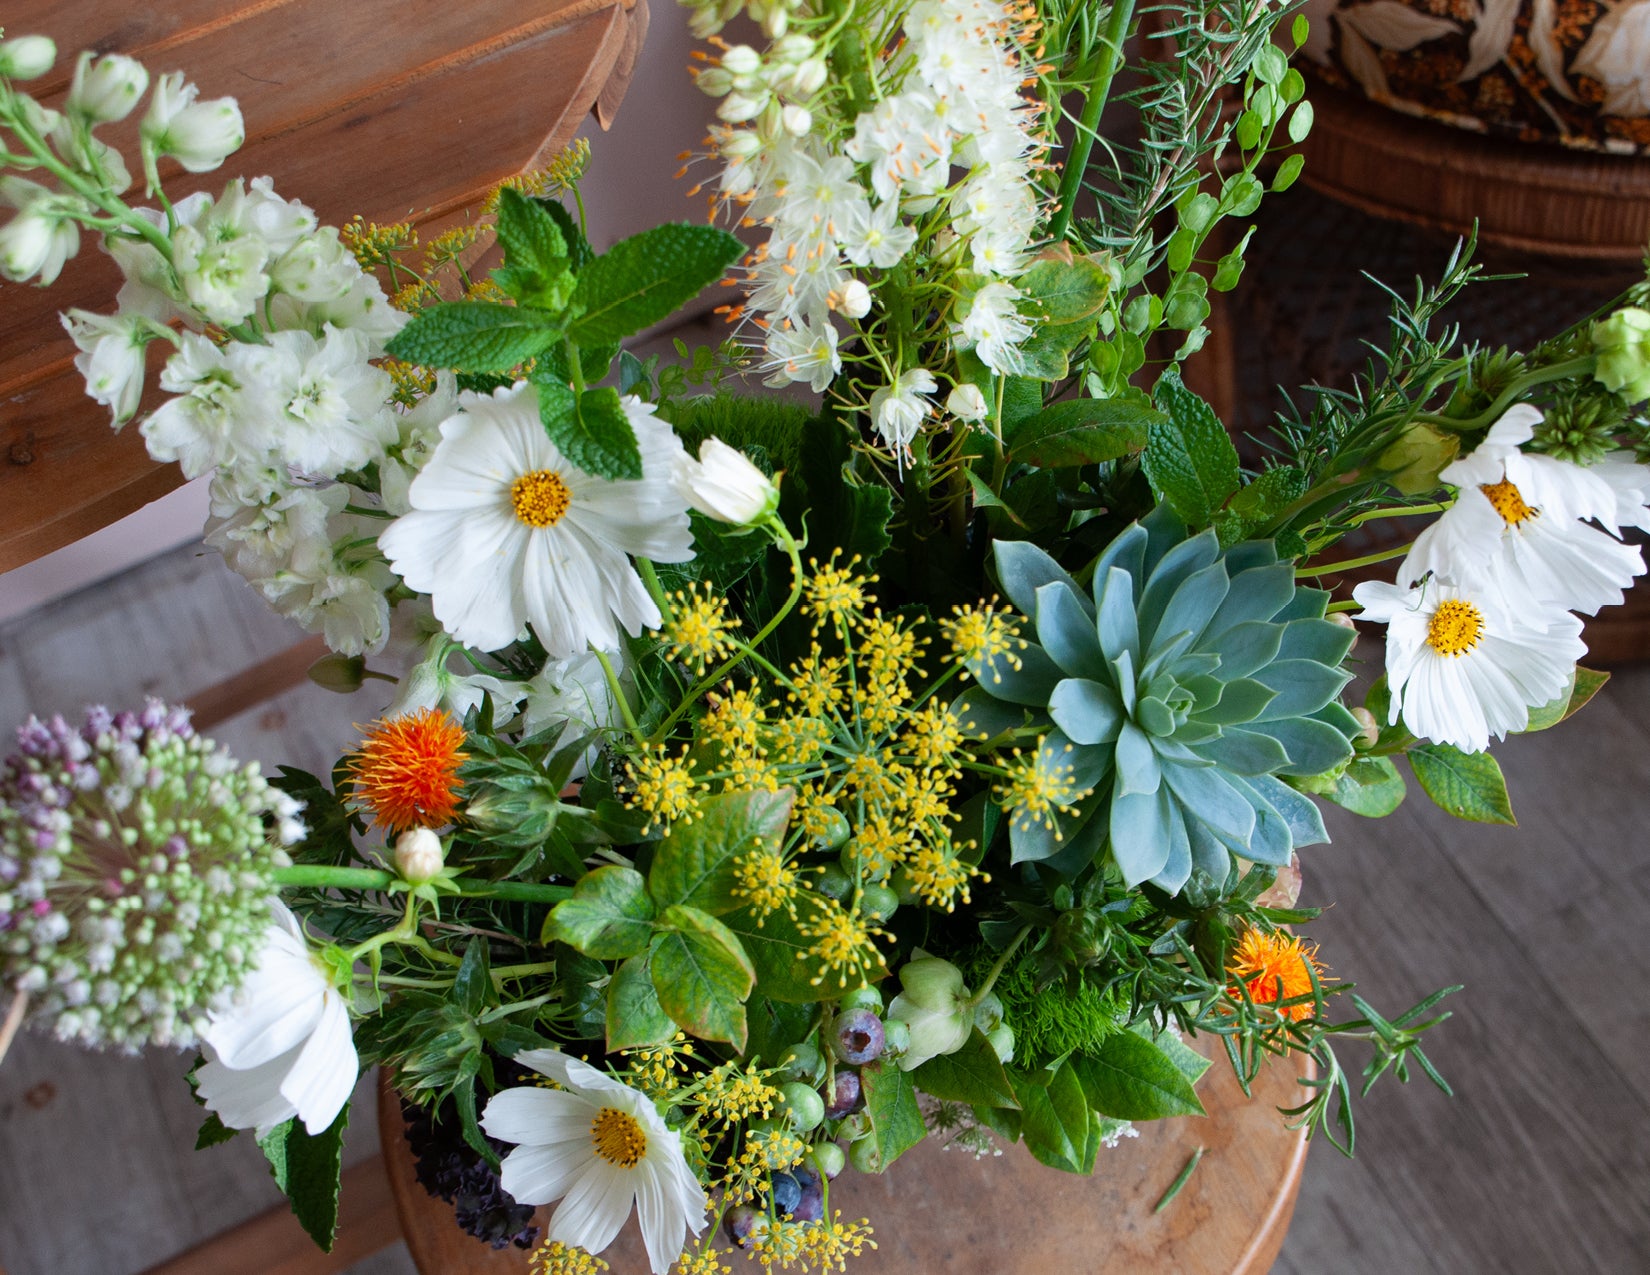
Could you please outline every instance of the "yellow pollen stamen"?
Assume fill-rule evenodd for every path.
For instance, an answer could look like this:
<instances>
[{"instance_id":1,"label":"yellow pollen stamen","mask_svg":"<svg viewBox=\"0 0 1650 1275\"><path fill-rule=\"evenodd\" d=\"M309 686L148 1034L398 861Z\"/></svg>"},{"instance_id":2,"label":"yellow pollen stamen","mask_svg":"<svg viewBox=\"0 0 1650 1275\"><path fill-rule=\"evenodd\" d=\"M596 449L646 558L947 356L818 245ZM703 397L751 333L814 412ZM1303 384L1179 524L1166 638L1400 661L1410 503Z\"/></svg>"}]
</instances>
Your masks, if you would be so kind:
<instances>
[{"instance_id":1,"label":"yellow pollen stamen","mask_svg":"<svg viewBox=\"0 0 1650 1275\"><path fill-rule=\"evenodd\" d=\"M647 1146L647 1136L633 1116L616 1108L604 1107L597 1114L592 1125L591 1135L596 1153L616 1166L627 1169L634 1168L644 1157Z\"/></svg>"},{"instance_id":2,"label":"yellow pollen stamen","mask_svg":"<svg viewBox=\"0 0 1650 1275\"><path fill-rule=\"evenodd\" d=\"M1428 626L1427 644L1439 654L1452 657L1459 656L1473 649L1478 643L1484 628L1483 614L1472 603L1454 599L1442 601L1434 614Z\"/></svg>"},{"instance_id":3,"label":"yellow pollen stamen","mask_svg":"<svg viewBox=\"0 0 1650 1275\"><path fill-rule=\"evenodd\" d=\"M555 525L565 515L571 500L567 487L557 474L548 470L535 470L520 476L511 484L511 501L514 513L519 520L533 528L543 528Z\"/></svg>"},{"instance_id":4,"label":"yellow pollen stamen","mask_svg":"<svg viewBox=\"0 0 1650 1275\"><path fill-rule=\"evenodd\" d=\"M1480 489L1507 525L1515 527L1529 519L1538 516L1539 510L1526 504L1515 484L1504 479L1496 484L1481 484Z\"/></svg>"}]
</instances>

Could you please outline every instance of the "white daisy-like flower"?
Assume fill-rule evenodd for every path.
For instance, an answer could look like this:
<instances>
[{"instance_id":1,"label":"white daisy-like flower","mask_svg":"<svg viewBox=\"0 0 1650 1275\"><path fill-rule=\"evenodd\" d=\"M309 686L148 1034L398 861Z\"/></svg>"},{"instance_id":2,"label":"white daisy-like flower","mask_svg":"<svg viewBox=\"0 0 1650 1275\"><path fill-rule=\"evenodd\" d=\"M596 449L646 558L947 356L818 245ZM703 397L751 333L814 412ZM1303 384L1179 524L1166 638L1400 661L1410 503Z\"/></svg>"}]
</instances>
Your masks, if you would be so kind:
<instances>
[{"instance_id":1,"label":"white daisy-like flower","mask_svg":"<svg viewBox=\"0 0 1650 1275\"><path fill-rule=\"evenodd\" d=\"M1001 375L1014 375L1022 371L1025 364L1017 346L1031 334L1032 325L1018 313L1017 304L1021 293L1011 284L997 279L978 289L968 301L966 313L953 324L953 334L960 348L972 348L987 367Z\"/></svg>"},{"instance_id":2,"label":"white daisy-like flower","mask_svg":"<svg viewBox=\"0 0 1650 1275\"><path fill-rule=\"evenodd\" d=\"M329 975L312 956L297 919L282 903L271 903L274 915L256 966L229 1006L211 1014L201 1036L207 1062L197 1072L197 1094L228 1128L253 1128L261 1138L272 1127L296 1116L312 1136L331 1127L353 1091L359 1072L359 1059L353 1043L347 1005Z\"/></svg>"},{"instance_id":3,"label":"white daisy-like flower","mask_svg":"<svg viewBox=\"0 0 1650 1275\"><path fill-rule=\"evenodd\" d=\"M541 424L536 391L525 381L487 396L461 395L463 410L441 424L441 443L407 491L411 509L379 536L379 546L409 587L431 595L435 615L457 640L481 650L497 650L518 638L529 622L551 658L567 658L593 647L610 651L621 644L620 626L632 635L659 624L659 613L627 554L664 562L687 561L693 551L685 504L671 480L684 449L670 427L633 395L622 401L641 453L643 478L613 482L587 473L562 455Z\"/></svg>"},{"instance_id":4,"label":"white daisy-like flower","mask_svg":"<svg viewBox=\"0 0 1650 1275\"><path fill-rule=\"evenodd\" d=\"M501 1185L519 1203L535 1205L561 1200L547 1228L547 1239L598 1253L612 1243L634 1207L654 1275L662 1275L681 1252L687 1231L699 1236L707 1224L708 1201L703 1188L687 1164L678 1133L667 1128L651 1099L594 1068L553 1049L520 1052L515 1060L546 1075L563 1088L556 1090L527 1087L502 1090L489 1101L480 1123L489 1136L519 1145L502 1160Z\"/></svg>"},{"instance_id":5,"label":"white daisy-like flower","mask_svg":"<svg viewBox=\"0 0 1650 1275\"><path fill-rule=\"evenodd\" d=\"M1386 668L1391 696L1389 724L1401 722L1416 737L1452 745L1466 752L1484 751L1492 734L1498 739L1527 727L1529 708L1551 703L1565 690L1577 661L1585 652L1579 617L1552 606L1535 607L1521 616L1506 609L1493 589L1468 590L1434 580L1413 588L1370 580L1356 587L1353 596L1364 609L1356 618L1388 624Z\"/></svg>"},{"instance_id":6,"label":"white daisy-like flower","mask_svg":"<svg viewBox=\"0 0 1650 1275\"><path fill-rule=\"evenodd\" d=\"M1512 606L1528 598L1591 614L1604 605L1621 603L1623 589L1645 570L1640 550L1581 520L1597 519L1613 530L1618 524L1618 508L1631 502L1631 490L1618 495L1617 486L1603 471L1520 450L1542 415L1533 407L1519 404L1504 414L1473 453L1446 466L1439 476L1460 489L1456 503L1420 535L1406 560L1400 579L1412 584L1431 572L1454 584L1493 583Z\"/></svg>"},{"instance_id":7,"label":"white daisy-like flower","mask_svg":"<svg viewBox=\"0 0 1650 1275\"><path fill-rule=\"evenodd\" d=\"M880 388L872 394L869 406L873 422L886 443L897 454L903 454L921 428L923 421L932 409L932 404L924 397L936 391L938 383L930 372L921 367L902 372L892 386Z\"/></svg>"}]
</instances>

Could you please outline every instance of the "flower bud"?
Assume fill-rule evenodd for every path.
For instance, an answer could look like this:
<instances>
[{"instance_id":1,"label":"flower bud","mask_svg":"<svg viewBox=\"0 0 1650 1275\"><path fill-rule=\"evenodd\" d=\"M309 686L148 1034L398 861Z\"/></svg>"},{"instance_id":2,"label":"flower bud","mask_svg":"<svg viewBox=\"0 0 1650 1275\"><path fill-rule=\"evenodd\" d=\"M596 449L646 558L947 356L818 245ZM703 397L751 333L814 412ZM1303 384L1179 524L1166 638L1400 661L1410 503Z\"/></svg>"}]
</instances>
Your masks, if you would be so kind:
<instances>
[{"instance_id":1,"label":"flower bud","mask_svg":"<svg viewBox=\"0 0 1650 1275\"><path fill-rule=\"evenodd\" d=\"M108 54L100 58L89 50L81 54L64 110L92 124L120 121L130 113L149 86L149 73L140 62L121 54Z\"/></svg>"},{"instance_id":2,"label":"flower bud","mask_svg":"<svg viewBox=\"0 0 1650 1275\"><path fill-rule=\"evenodd\" d=\"M1013 1060L1014 1046L1014 1039L1012 1031L1006 1023L1000 1023L997 1027L985 1033L987 1040L1001 1063L1007 1064Z\"/></svg>"},{"instance_id":3,"label":"flower bud","mask_svg":"<svg viewBox=\"0 0 1650 1275\"><path fill-rule=\"evenodd\" d=\"M194 84L186 82L182 73L163 74L156 83L150 106L141 128L143 138L157 154L173 156L188 171L197 173L209 171L220 166L229 154L240 147L245 138L244 123L236 99L228 97L196 102L198 90Z\"/></svg>"},{"instance_id":4,"label":"flower bud","mask_svg":"<svg viewBox=\"0 0 1650 1275\"><path fill-rule=\"evenodd\" d=\"M733 76L719 67L709 67L699 71L695 78L695 82L700 91L712 97L722 97L728 94L733 86Z\"/></svg>"},{"instance_id":5,"label":"flower bud","mask_svg":"<svg viewBox=\"0 0 1650 1275\"><path fill-rule=\"evenodd\" d=\"M1378 458L1377 466L1386 473L1387 481L1402 494L1419 494L1437 489L1440 471L1454 460L1459 450L1459 440L1455 435L1443 433L1424 423L1417 422L1408 427Z\"/></svg>"},{"instance_id":6,"label":"flower bud","mask_svg":"<svg viewBox=\"0 0 1650 1275\"><path fill-rule=\"evenodd\" d=\"M752 526L766 521L778 507L779 493L773 482L739 451L713 437L701 442L698 461L683 455L676 471L675 484L679 495L698 511L718 521L737 525Z\"/></svg>"},{"instance_id":7,"label":"flower bud","mask_svg":"<svg viewBox=\"0 0 1650 1275\"><path fill-rule=\"evenodd\" d=\"M957 384L946 399L946 410L959 420L970 422L981 420L987 415L989 408L984 395L978 386L968 383Z\"/></svg>"},{"instance_id":8,"label":"flower bud","mask_svg":"<svg viewBox=\"0 0 1650 1275\"><path fill-rule=\"evenodd\" d=\"M0 42L0 77L18 80L31 80L41 76L51 69L56 57L56 44L48 37L35 35L18 37Z\"/></svg>"},{"instance_id":9,"label":"flower bud","mask_svg":"<svg viewBox=\"0 0 1650 1275\"><path fill-rule=\"evenodd\" d=\"M812 126L812 114L806 108L793 104L784 106L781 117L785 131L793 137L802 137L808 134Z\"/></svg>"},{"instance_id":10,"label":"flower bud","mask_svg":"<svg viewBox=\"0 0 1650 1275\"><path fill-rule=\"evenodd\" d=\"M828 66L822 58L812 57L801 63L787 76L786 89L792 96L807 97L819 91L828 77Z\"/></svg>"},{"instance_id":11,"label":"flower bud","mask_svg":"<svg viewBox=\"0 0 1650 1275\"><path fill-rule=\"evenodd\" d=\"M717 109L718 117L728 123L743 123L755 118L762 113L767 103L768 93L753 94L742 92L731 92Z\"/></svg>"},{"instance_id":12,"label":"flower bud","mask_svg":"<svg viewBox=\"0 0 1650 1275\"><path fill-rule=\"evenodd\" d=\"M795 65L813 56L816 46L814 39L805 33L787 34L784 38L774 40L770 53L775 60L786 64Z\"/></svg>"},{"instance_id":13,"label":"flower bud","mask_svg":"<svg viewBox=\"0 0 1650 1275\"><path fill-rule=\"evenodd\" d=\"M423 885L436 878L444 868L444 850L439 836L429 828L415 827L402 832L395 843L394 862L398 872L404 880L414 885Z\"/></svg>"},{"instance_id":14,"label":"flower bud","mask_svg":"<svg viewBox=\"0 0 1650 1275\"><path fill-rule=\"evenodd\" d=\"M733 76L748 76L759 72L762 64L760 55L749 45L740 44L730 47L723 55L720 61L722 68Z\"/></svg>"},{"instance_id":15,"label":"flower bud","mask_svg":"<svg viewBox=\"0 0 1650 1275\"><path fill-rule=\"evenodd\" d=\"M870 311L872 303L871 293L865 283L857 279L852 279L843 288L839 295L835 309L847 318L855 319L863 317Z\"/></svg>"},{"instance_id":16,"label":"flower bud","mask_svg":"<svg viewBox=\"0 0 1650 1275\"><path fill-rule=\"evenodd\" d=\"M309 680L322 688L339 693L348 694L360 689L365 680L365 658L359 655L349 656L332 653L315 661L306 672Z\"/></svg>"},{"instance_id":17,"label":"flower bud","mask_svg":"<svg viewBox=\"0 0 1650 1275\"><path fill-rule=\"evenodd\" d=\"M955 965L938 958L924 956L907 963L900 971L902 991L889 1005L886 1018L906 1023L910 1035L909 1044L897 1064L903 1070L911 1070L934 1056L956 1052L967 1041L973 1028L973 1016L962 975Z\"/></svg>"},{"instance_id":18,"label":"flower bud","mask_svg":"<svg viewBox=\"0 0 1650 1275\"><path fill-rule=\"evenodd\" d=\"M1634 307L1624 307L1595 324L1592 330L1592 340L1598 356L1594 377L1607 388L1620 394L1631 404L1650 398L1650 311Z\"/></svg>"},{"instance_id":19,"label":"flower bud","mask_svg":"<svg viewBox=\"0 0 1650 1275\"><path fill-rule=\"evenodd\" d=\"M1361 727L1359 734L1354 740L1355 746L1365 748L1371 747L1377 742L1380 732L1380 726L1372 711L1362 706L1355 706L1350 711Z\"/></svg>"},{"instance_id":20,"label":"flower bud","mask_svg":"<svg viewBox=\"0 0 1650 1275\"><path fill-rule=\"evenodd\" d=\"M757 154L764 146L757 134L747 129L719 129L717 140L717 153L724 158L732 158L747 159Z\"/></svg>"},{"instance_id":21,"label":"flower bud","mask_svg":"<svg viewBox=\"0 0 1650 1275\"><path fill-rule=\"evenodd\" d=\"M63 200L36 183L10 176L0 178L0 202L18 208L17 215L0 228L0 276L23 283L38 274L42 286L53 283L67 260L77 254L79 246L79 227L62 206Z\"/></svg>"}]
</instances>

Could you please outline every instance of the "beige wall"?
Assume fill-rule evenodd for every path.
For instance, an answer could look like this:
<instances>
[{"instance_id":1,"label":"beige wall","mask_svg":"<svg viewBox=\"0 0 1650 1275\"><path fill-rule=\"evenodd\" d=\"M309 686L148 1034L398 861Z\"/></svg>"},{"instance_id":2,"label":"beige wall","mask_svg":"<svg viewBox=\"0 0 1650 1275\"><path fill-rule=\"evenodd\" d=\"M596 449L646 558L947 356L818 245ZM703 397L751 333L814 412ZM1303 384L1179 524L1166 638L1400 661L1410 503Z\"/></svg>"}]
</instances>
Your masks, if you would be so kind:
<instances>
[{"instance_id":1,"label":"beige wall","mask_svg":"<svg viewBox=\"0 0 1650 1275\"><path fill-rule=\"evenodd\" d=\"M598 248L666 220L702 220L706 212L702 200L687 201L685 194L697 178L674 179L681 151L700 148L711 113L706 99L695 89L687 72L693 42L686 26L686 12L672 0L651 0L651 25L631 86L611 129L605 135L591 118L580 132L591 140L593 160L582 189L593 241ZM207 511L204 479L183 488L90 537L17 570L0 575L0 623L46 602L119 572L158 553L198 539ZM290 191L289 196L302 199L303 191Z\"/></svg>"}]
</instances>

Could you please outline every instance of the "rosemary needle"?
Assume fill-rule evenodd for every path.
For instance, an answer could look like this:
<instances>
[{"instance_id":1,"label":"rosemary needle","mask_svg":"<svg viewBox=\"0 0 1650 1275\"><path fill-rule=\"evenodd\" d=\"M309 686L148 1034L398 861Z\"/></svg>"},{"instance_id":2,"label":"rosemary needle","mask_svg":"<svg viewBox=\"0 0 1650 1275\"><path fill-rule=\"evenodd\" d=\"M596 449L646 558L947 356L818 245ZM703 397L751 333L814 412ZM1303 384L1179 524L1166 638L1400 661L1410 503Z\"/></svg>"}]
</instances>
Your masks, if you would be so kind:
<instances>
[{"instance_id":1,"label":"rosemary needle","mask_svg":"<svg viewBox=\"0 0 1650 1275\"><path fill-rule=\"evenodd\" d=\"M1154 1213L1160 1213L1165 1209L1184 1187L1204 1154L1205 1148L1198 1146L1172 1184L1166 1190L1155 1206Z\"/></svg>"}]
</instances>

